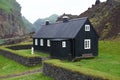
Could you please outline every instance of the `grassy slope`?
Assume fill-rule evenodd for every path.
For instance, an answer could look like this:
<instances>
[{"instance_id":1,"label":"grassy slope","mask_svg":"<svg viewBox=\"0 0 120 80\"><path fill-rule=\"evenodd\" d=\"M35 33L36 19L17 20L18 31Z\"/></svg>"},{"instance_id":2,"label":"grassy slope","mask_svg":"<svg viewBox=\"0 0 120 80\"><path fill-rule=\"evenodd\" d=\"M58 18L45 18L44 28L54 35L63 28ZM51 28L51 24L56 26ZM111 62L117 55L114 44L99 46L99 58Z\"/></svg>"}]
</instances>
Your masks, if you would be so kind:
<instances>
[{"instance_id":1,"label":"grassy slope","mask_svg":"<svg viewBox=\"0 0 120 80\"><path fill-rule=\"evenodd\" d=\"M40 69L41 68L41 64L38 65L34 67L27 67L17 63L14 61L8 59L0 55L0 76L4 76L8 75L15 74L27 71L36 69Z\"/></svg>"},{"instance_id":2,"label":"grassy slope","mask_svg":"<svg viewBox=\"0 0 120 80\"><path fill-rule=\"evenodd\" d=\"M36 73L38 74L33 74L25 76L18 77L7 79L4 80L54 80L51 78L46 76L41 73Z\"/></svg>"},{"instance_id":3,"label":"grassy slope","mask_svg":"<svg viewBox=\"0 0 120 80\"><path fill-rule=\"evenodd\" d=\"M4 40L0 39L0 44L4 43Z\"/></svg>"},{"instance_id":4,"label":"grassy slope","mask_svg":"<svg viewBox=\"0 0 120 80\"><path fill-rule=\"evenodd\" d=\"M31 54L31 49L21 50L13 50L6 47L14 46L18 47L16 46L27 45L32 45L32 42L21 42L23 43L9 45L0 46L0 49L3 50L8 51L12 53L17 54L21 56L28 57L49 57L49 54L45 54L41 52L34 52L34 54Z\"/></svg>"},{"instance_id":5,"label":"grassy slope","mask_svg":"<svg viewBox=\"0 0 120 80\"><path fill-rule=\"evenodd\" d=\"M40 52L34 52L34 54L31 54L31 49L26 49L28 50L17 50L17 54L19 54L23 56L23 55L27 57L28 56L36 56L45 57L49 57L49 54L47 54Z\"/></svg>"},{"instance_id":6,"label":"grassy slope","mask_svg":"<svg viewBox=\"0 0 120 80\"><path fill-rule=\"evenodd\" d=\"M11 12L10 9L18 10L16 9L18 8L14 6L14 2L17 2L14 0L0 0L0 8L1 8L7 12Z\"/></svg>"},{"instance_id":7,"label":"grassy slope","mask_svg":"<svg viewBox=\"0 0 120 80\"><path fill-rule=\"evenodd\" d=\"M120 42L116 42L104 41L106 42L101 41L100 43L99 50L99 56L93 59L84 59L78 62L62 62L58 60L53 60L47 61L45 62L50 63L54 65L59 66L63 68L69 69L70 70L79 72L85 74L94 76L98 76L104 78L104 79L108 78L114 80L120 80Z\"/></svg>"},{"instance_id":8,"label":"grassy slope","mask_svg":"<svg viewBox=\"0 0 120 80\"><path fill-rule=\"evenodd\" d=\"M0 47L1 50L4 50L24 57L39 57L39 55L38 54L31 54L30 50L24 50L22 51L22 50L11 50L12 49L6 48L6 47ZM27 52L27 53L24 53ZM25 52L24 52L25 51Z\"/></svg>"},{"instance_id":9,"label":"grassy slope","mask_svg":"<svg viewBox=\"0 0 120 80\"><path fill-rule=\"evenodd\" d=\"M72 63L75 65L79 65L84 66L88 68L104 72L111 74L111 75L120 76L120 67L119 69L120 65L120 42L111 42L107 41L109 42L100 42L99 51L100 55L99 53L99 56L94 59L88 60L81 60L80 62Z\"/></svg>"}]
</instances>

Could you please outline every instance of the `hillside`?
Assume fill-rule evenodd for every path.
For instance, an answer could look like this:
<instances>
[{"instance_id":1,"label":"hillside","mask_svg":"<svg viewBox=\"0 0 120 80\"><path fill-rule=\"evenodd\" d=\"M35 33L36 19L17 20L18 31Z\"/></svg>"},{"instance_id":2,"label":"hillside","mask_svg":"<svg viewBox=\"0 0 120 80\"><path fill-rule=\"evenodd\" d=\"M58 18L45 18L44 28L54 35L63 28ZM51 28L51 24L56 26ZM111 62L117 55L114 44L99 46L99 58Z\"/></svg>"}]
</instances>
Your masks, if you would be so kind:
<instances>
[{"instance_id":1,"label":"hillside","mask_svg":"<svg viewBox=\"0 0 120 80\"><path fill-rule=\"evenodd\" d=\"M70 20L71 19L74 19L80 17L78 15L66 14L65 13L63 14L62 15L58 17L57 21L62 21L63 20L63 16L68 16Z\"/></svg>"},{"instance_id":2,"label":"hillside","mask_svg":"<svg viewBox=\"0 0 120 80\"><path fill-rule=\"evenodd\" d=\"M90 8L86 11L82 13L79 17L81 17L88 16L90 19L92 23L95 27L97 31L100 36L101 39L115 39L120 37L120 15L119 17L120 11L120 1L118 0L106 0L108 1L99 4L93 5L92 8Z\"/></svg>"},{"instance_id":3,"label":"hillside","mask_svg":"<svg viewBox=\"0 0 120 80\"><path fill-rule=\"evenodd\" d=\"M6 38L18 36L26 34L26 32L29 32L27 28L25 23L23 21L21 14L21 6L15 1L17 0L0 0L0 38Z\"/></svg>"},{"instance_id":4,"label":"hillside","mask_svg":"<svg viewBox=\"0 0 120 80\"><path fill-rule=\"evenodd\" d=\"M107 0L106 2L98 3L100 2L96 3L95 1L95 5L91 5L93 6L78 16L77 15L65 14L61 15L58 19L57 21L60 21L64 15L66 15L70 17L70 19L78 18L83 17L88 17L94 26L100 37L100 39L120 39L120 15L119 17L120 11L120 0Z\"/></svg>"},{"instance_id":5,"label":"hillside","mask_svg":"<svg viewBox=\"0 0 120 80\"><path fill-rule=\"evenodd\" d=\"M44 25L46 20L49 20L51 24L52 23L56 22L56 21L58 17L58 15L56 14L54 14L46 18L40 19L40 18L34 22L34 26L37 26L35 27L37 31L39 29L41 28L41 25Z\"/></svg>"},{"instance_id":6,"label":"hillside","mask_svg":"<svg viewBox=\"0 0 120 80\"><path fill-rule=\"evenodd\" d=\"M34 32L35 31L35 27L37 26L35 26L31 23L23 16L22 18L24 26L25 26L25 29L26 33Z\"/></svg>"}]
</instances>

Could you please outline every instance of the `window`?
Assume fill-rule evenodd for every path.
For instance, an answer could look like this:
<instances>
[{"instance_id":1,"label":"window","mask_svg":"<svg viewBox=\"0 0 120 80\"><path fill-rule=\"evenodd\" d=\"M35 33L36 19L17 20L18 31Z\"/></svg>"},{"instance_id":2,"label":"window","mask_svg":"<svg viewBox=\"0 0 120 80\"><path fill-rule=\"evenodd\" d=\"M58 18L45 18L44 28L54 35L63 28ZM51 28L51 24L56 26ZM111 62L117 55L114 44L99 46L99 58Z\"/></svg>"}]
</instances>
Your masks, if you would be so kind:
<instances>
[{"instance_id":1,"label":"window","mask_svg":"<svg viewBox=\"0 0 120 80\"><path fill-rule=\"evenodd\" d=\"M66 46L66 42L64 40L62 43L62 47L65 48Z\"/></svg>"},{"instance_id":2,"label":"window","mask_svg":"<svg viewBox=\"0 0 120 80\"><path fill-rule=\"evenodd\" d=\"M35 45L38 45L38 41L39 40L35 39Z\"/></svg>"},{"instance_id":3,"label":"window","mask_svg":"<svg viewBox=\"0 0 120 80\"><path fill-rule=\"evenodd\" d=\"M50 44L50 40L47 40L47 46L50 47L51 45Z\"/></svg>"},{"instance_id":4,"label":"window","mask_svg":"<svg viewBox=\"0 0 120 80\"><path fill-rule=\"evenodd\" d=\"M90 25L85 25L85 31L90 31Z\"/></svg>"},{"instance_id":5,"label":"window","mask_svg":"<svg viewBox=\"0 0 120 80\"><path fill-rule=\"evenodd\" d=\"M91 49L91 40L89 39L85 39L84 42L84 49Z\"/></svg>"},{"instance_id":6,"label":"window","mask_svg":"<svg viewBox=\"0 0 120 80\"><path fill-rule=\"evenodd\" d=\"M40 39L40 46L44 46L44 44L43 39Z\"/></svg>"}]
</instances>

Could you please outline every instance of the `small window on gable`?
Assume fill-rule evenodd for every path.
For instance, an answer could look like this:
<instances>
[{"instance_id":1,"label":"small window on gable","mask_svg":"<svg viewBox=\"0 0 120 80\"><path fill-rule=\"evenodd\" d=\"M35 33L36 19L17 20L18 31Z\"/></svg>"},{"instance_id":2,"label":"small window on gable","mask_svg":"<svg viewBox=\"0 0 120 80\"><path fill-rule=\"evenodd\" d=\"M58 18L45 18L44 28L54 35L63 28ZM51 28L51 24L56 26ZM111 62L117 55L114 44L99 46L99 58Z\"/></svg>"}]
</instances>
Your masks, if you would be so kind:
<instances>
[{"instance_id":1,"label":"small window on gable","mask_svg":"<svg viewBox=\"0 0 120 80\"><path fill-rule=\"evenodd\" d=\"M91 49L91 40L89 39L85 39L84 42L84 49Z\"/></svg>"},{"instance_id":2,"label":"small window on gable","mask_svg":"<svg viewBox=\"0 0 120 80\"><path fill-rule=\"evenodd\" d=\"M50 44L50 40L47 40L47 46L50 47L51 45Z\"/></svg>"},{"instance_id":3,"label":"small window on gable","mask_svg":"<svg viewBox=\"0 0 120 80\"><path fill-rule=\"evenodd\" d=\"M40 39L40 46L44 46L44 44L43 39Z\"/></svg>"},{"instance_id":4,"label":"small window on gable","mask_svg":"<svg viewBox=\"0 0 120 80\"><path fill-rule=\"evenodd\" d=\"M65 48L66 46L66 41L62 41L62 47Z\"/></svg>"},{"instance_id":5,"label":"small window on gable","mask_svg":"<svg viewBox=\"0 0 120 80\"><path fill-rule=\"evenodd\" d=\"M35 45L38 45L38 39L35 39Z\"/></svg>"},{"instance_id":6,"label":"small window on gable","mask_svg":"<svg viewBox=\"0 0 120 80\"><path fill-rule=\"evenodd\" d=\"M90 31L90 25L85 25L85 31Z\"/></svg>"}]
</instances>

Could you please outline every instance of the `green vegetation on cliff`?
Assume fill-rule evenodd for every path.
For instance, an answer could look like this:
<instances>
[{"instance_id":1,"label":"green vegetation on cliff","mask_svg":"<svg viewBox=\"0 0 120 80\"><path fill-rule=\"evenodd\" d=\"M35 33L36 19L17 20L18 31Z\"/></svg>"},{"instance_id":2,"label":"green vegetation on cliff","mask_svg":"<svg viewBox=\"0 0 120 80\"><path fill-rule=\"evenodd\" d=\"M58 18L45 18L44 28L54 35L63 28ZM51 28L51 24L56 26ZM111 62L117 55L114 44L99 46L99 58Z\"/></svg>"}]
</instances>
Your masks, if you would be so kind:
<instances>
[{"instance_id":1,"label":"green vegetation on cliff","mask_svg":"<svg viewBox=\"0 0 120 80\"><path fill-rule=\"evenodd\" d=\"M10 10L15 10L15 11L19 10L18 7L18 6L21 6L15 1L17 0L0 0L0 8L6 11L7 12L11 12L9 13L13 12ZM15 4L16 4L16 5L15 6ZM16 6L17 6L17 7L16 8ZM20 8L21 7L19 7L19 8Z\"/></svg>"},{"instance_id":2,"label":"green vegetation on cliff","mask_svg":"<svg viewBox=\"0 0 120 80\"><path fill-rule=\"evenodd\" d=\"M9 38L13 37L20 36L27 34L35 30L32 29L34 29L32 24L27 20L23 17L22 18L21 11L21 7L19 3L17 2L15 1L17 0L0 0L0 24L1 22L0 27L0 38Z\"/></svg>"}]
</instances>

